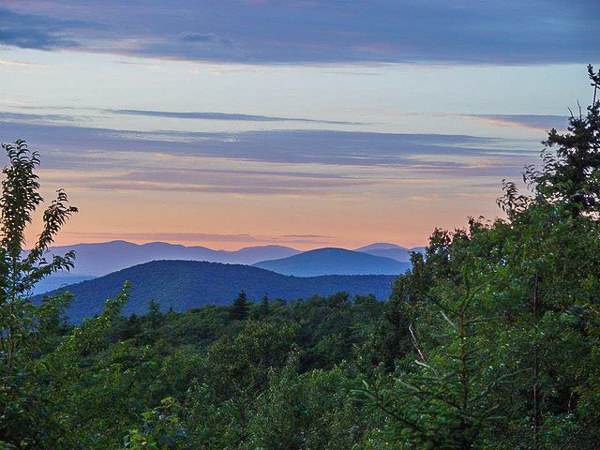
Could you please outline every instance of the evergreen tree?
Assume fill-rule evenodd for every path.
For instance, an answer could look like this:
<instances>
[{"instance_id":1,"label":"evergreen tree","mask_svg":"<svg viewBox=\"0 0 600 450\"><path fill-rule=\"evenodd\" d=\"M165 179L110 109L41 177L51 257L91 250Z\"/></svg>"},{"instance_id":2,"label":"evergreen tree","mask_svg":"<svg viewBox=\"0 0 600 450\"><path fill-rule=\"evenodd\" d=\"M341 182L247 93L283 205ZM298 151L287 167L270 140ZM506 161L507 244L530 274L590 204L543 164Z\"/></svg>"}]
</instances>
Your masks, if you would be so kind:
<instances>
[{"instance_id":1,"label":"evergreen tree","mask_svg":"<svg viewBox=\"0 0 600 450\"><path fill-rule=\"evenodd\" d=\"M127 319L124 326L122 333L122 339L128 339L135 338L141 331L140 320L136 314L132 313Z\"/></svg>"},{"instance_id":2,"label":"evergreen tree","mask_svg":"<svg viewBox=\"0 0 600 450\"><path fill-rule=\"evenodd\" d=\"M151 329L155 329L159 327L159 326L162 321L163 316L160 310L160 305L156 301L152 299L149 303L148 317L150 324Z\"/></svg>"},{"instance_id":3,"label":"evergreen tree","mask_svg":"<svg viewBox=\"0 0 600 450\"><path fill-rule=\"evenodd\" d=\"M234 320L245 320L248 315L250 306L248 301L247 296L243 289L238 295L231 308L231 318Z\"/></svg>"},{"instance_id":4,"label":"evergreen tree","mask_svg":"<svg viewBox=\"0 0 600 450\"><path fill-rule=\"evenodd\" d=\"M267 294L266 292L263 296L259 305L258 312L261 317L265 317L269 315L271 311L270 310L270 306L269 299Z\"/></svg>"},{"instance_id":5,"label":"evergreen tree","mask_svg":"<svg viewBox=\"0 0 600 450\"><path fill-rule=\"evenodd\" d=\"M543 154L544 162L542 170L538 171L532 167L528 168L524 177L535 189L537 195L544 200L551 203L561 203L568 205L568 209L575 215L583 214L593 214L597 219L600 206L600 99L597 92L600 87L600 70L595 74L593 67L588 65L588 74L594 89L592 104L587 107L587 115L583 115L580 108L578 116L571 114L566 134L559 134L555 128L549 132L548 137L543 143L548 148L557 147L555 155L551 155L545 150Z\"/></svg>"},{"instance_id":6,"label":"evergreen tree","mask_svg":"<svg viewBox=\"0 0 600 450\"><path fill-rule=\"evenodd\" d=\"M489 225L470 219L468 231L457 230L453 233L434 230L425 258L395 284L394 295L403 300L392 312L407 311L407 326L412 348L391 377L369 382L363 391L390 420L382 429L382 441L396 443L399 448L445 449L506 448L568 448L597 449L594 437L600 430L600 377L597 368L600 339L599 287L600 245L600 103L596 98L600 77L590 66L588 70L596 94L586 116L571 117L566 135L551 130L544 145L557 148L554 157L544 153L542 170L527 168L524 177L534 192L534 197L520 196L514 183L505 184L505 195L498 202L508 214L508 221L498 219Z\"/></svg>"}]
</instances>

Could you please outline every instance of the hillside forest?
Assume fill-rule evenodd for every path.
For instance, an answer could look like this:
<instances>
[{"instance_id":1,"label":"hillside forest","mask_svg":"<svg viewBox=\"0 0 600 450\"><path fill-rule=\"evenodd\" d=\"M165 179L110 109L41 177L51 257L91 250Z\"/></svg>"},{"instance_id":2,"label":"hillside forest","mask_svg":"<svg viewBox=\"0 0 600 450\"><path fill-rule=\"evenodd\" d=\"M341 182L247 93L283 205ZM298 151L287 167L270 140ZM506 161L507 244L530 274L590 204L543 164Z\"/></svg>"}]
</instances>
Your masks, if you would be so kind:
<instances>
[{"instance_id":1,"label":"hillside forest","mask_svg":"<svg viewBox=\"0 0 600 450\"><path fill-rule=\"evenodd\" d=\"M123 314L130 287L126 282L119 294L106 300L102 311L74 326L64 320L64 311L74 295L64 291L35 301L30 293L39 280L76 264L74 253L46 258L47 250L70 216L77 212L62 190L43 212L44 228L36 244L24 255L25 232L42 200L36 170L41 158L22 141L3 145L10 162L3 170L0 230L0 449L133 449L280 450L521 449L599 449L600 423L600 98L600 73L588 66L594 96L590 107L571 116L566 133L551 130L544 141L540 167L526 167L523 176L527 191L505 181L499 203L504 219L470 219L463 230L433 230L425 254L412 253L412 270L395 279L390 299L343 293L285 301L263 295L252 299L243 291L223 305L208 305L178 313L153 300L143 314Z\"/></svg>"}]
</instances>

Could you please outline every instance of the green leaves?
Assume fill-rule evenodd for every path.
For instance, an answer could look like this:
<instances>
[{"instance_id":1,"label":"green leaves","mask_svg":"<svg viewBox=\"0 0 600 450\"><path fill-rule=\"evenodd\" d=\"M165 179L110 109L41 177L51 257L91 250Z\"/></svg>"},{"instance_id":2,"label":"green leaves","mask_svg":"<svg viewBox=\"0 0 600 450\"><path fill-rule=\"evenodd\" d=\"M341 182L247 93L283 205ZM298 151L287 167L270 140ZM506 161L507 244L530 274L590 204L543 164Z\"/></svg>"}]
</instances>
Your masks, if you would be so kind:
<instances>
[{"instance_id":1,"label":"green leaves","mask_svg":"<svg viewBox=\"0 0 600 450\"><path fill-rule=\"evenodd\" d=\"M8 374L19 361L25 362L30 355L37 350L36 343L41 339L45 339L40 332L48 322L47 315L56 316L58 307L65 306L66 298L55 298L51 308L48 303L43 307L37 309L31 302L29 295L35 283L55 271L72 267L73 253L68 253L63 257L55 256L50 263L45 260L44 253L66 221L77 209L68 205L68 199L63 190L59 191L56 199L47 209L43 217L44 229L39 239L27 256L23 257L26 227L32 220L32 214L43 200L38 191L40 187L35 170L40 162L39 155L29 150L25 141L19 140L12 144L2 144L11 164L3 169L2 192L0 199L1 216L0 221L0 362Z\"/></svg>"},{"instance_id":2,"label":"green leaves","mask_svg":"<svg viewBox=\"0 0 600 450\"><path fill-rule=\"evenodd\" d=\"M105 337L108 331L113 327L115 319L120 313L123 307L126 303L129 297L130 283L126 282L119 294L113 299L106 299L105 306L103 312L97 317L86 319L80 327L76 327L71 333L63 339L58 347L51 355L54 358L67 358L76 360L81 355L87 355L102 350L106 345Z\"/></svg>"},{"instance_id":3,"label":"green leaves","mask_svg":"<svg viewBox=\"0 0 600 450\"><path fill-rule=\"evenodd\" d=\"M25 230L32 220L32 215L43 200L38 191L40 187L35 170L40 164L39 154L30 151L24 141L20 140L13 144L2 144L11 164L3 169L2 191L0 202L0 440L4 448L60 448L73 438L70 428L73 417L82 418L77 409L69 411L62 408L78 396L71 390L79 388L85 359L105 349L107 345L106 338L128 297L128 284L115 299L107 300L104 311L96 318L90 319L64 336L63 313L71 298L70 294L64 293L44 298L40 304L34 304L30 293L38 281L58 270L68 270L73 267L74 252L67 252L65 256L54 256L48 262L45 254L60 230L77 209L69 205L66 193L59 189L56 199L44 210L42 232L31 250L25 251ZM83 445L86 439L82 439L77 445ZM114 370L108 373L114 378Z\"/></svg>"},{"instance_id":4,"label":"green leaves","mask_svg":"<svg viewBox=\"0 0 600 450\"><path fill-rule=\"evenodd\" d=\"M161 402L160 406L150 411L145 412L141 414L143 421L140 427L130 429L128 434L124 439L124 449L133 450L148 450L152 449L161 450L173 450L182 448L186 440L186 435L180 423L179 414L181 406L173 397L166 397Z\"/></svg>"},{"instance_id":5,"label":"green leaves","mask_svg":"<svg viewBox=\"0 0 600 450\"><path fill-rule=\"evenodd\" d=\"M361 392L390 419L380 435L402 448L555 448L560 441L559 448L593 448L593 437L600 429L590 418L600 415L598 358L599 352L600 221L600 103L596 96L600 75L588 68L595 96L586 116L572 117L566 135L551 130L545 145L556 148L556 156L544 152L542 169L526 168L524 178L536 195L532 198L520 195L514 183L504 183L505 195L497 201L508 217L508 221L498 220L488 224L471 219L467 230L434 231L424 260L414 259L411 273L397 279L386 316L405 328L404 340L396 339L396 343L408 343L410 350L396 353L395 373L368 385Z\"/></svg>"}]
</instances>

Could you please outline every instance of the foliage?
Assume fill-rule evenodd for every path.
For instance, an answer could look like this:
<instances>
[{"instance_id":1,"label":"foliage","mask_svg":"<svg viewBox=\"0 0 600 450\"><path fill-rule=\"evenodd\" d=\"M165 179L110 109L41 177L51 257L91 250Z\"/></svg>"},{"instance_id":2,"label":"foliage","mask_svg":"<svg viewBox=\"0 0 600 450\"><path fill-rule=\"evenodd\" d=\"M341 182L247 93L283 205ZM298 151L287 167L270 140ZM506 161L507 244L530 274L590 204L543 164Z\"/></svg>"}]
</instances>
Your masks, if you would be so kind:
<instances>
[{"instance_id":1,"label":"foliage","mask_svg":"<svg viewBox=\"0 0 600 450\"><path fill-rule=\"evenodd\" d=\"M44 210L42 231L29 253L25 251L25 234L27 227L32 221L35 210L44 201L38 191L40 187L35 170L40 161L38 153L30 151L24 141L19 140L12 144L2 144L10 163L3 171L0 226L0 441L20 435L23 427L27 427L35 415L32 410L33 399L23 392L22 384L30 369L28 364L43 347L47 346L52 339L52 333L57 330L62 310L71 299L67 294L60 294L45 298L40 306L31 301L30 292L37 281L58 270L69 269L73 266L74 253L70 252L63 257L57 256L46 262L45 252L62 226L77 209L68 205L67 195L59 189L56 199Z\"/></svg>"},{"instance_id":2,"label":"foliage","mask_svg":"<svg viewBox=\"0 0 600 450\"><path fill-rule=\"evenodd\" d=\"M600 205L600 102L596 100L597 96L597 91L600 87L600 71L595 74L591 64L588 68L588 74L594 88L594 98L592 103L587 109L587 115L583 115L580 108L578 116L571 115L567 133L561 135L554 128L550 131L547 140L543 143L549 148L557 147L555 156L544 151L544 163L541 173L530 167L526 172L525 178L529 183L535 186L536 194L551 203L565 203L573 214L592 214L597 218Z\"/></svg>"},{"instance_id":3,"label":"foliage","mask_svg":"<svg viewBox=\"0 0 600 450\"><path fill-rule=\"evenodd\" d=\"M59 270L67 270L73 267L74 253L69 251L65 256L54 256L50 261L46 261L47 250L64 224L78 209L69 205L66 193L59 189L56 199L44 210L42 218L43 228L31 250L25 251L25 232L43 198L39 193L40 186L35 171L40 162L38 153L29 151L25 141L19 140L12 144L2 144L10 163L3 171L0 227L0 445L7 448L50 448L61 442L62 417L56 423L58 411L65 406L70 398L65 388L74 388L67 382L75 378L82 360L105 345L105 334L112 326L112 320L119 312L127 296L125 291L114 300L109 300L102 314L69 333L63 325L62 314L72 296L66 292L44 297L38 304L33 301L31 295L34 285L48 275ZM61 408L53 410L54 394L62 392L58 399Z\"/></svg>"},{"instance_id":4,"label":"foliage","mask_svg":"<svg viewBox=\"0 0 600 450\"><path fill-rule=\"evenodd\" d=\"M181 448L180 443L185 440L185 436L182 432L180 421L176 413L180 406L173 398L167 397L161 401L161 405L148 412L142 413L143 422L141 426L130 430L128 435L124 439L124 448L134 450L148 450L152 449L161 450L165 450Z\"/></svg>"},{"instance_id":5,"label":"foliage","mask_svg":"<svg viewBox=\"0 0 600 450\"><path fill-rule=\"evenodd\" d=\"M232 306L231 311L231 318L235 320L244 320L248 315L250 307L247 297L246 293L243 289L238 295Z\"/></svg>"},{"instance_id":6,"label":"foliage","mask_svg":"<svg viewBox=\"0 0 600 450\"><path fill-rule=\"evenodd\" d=\"M101 311L104 298L116 296L126 280L132 283L130 300L123 310L126 315L134 313L139 316L147 313L151 301L156 302L164 315L171 307L174 311L181 312L207 305L229 305L243 288L250 303L259 302L264 293L268 292L271 299L270 305L273 309L280 300L291 301L300 298L308 299L316 294L327 296L342 291L349 292L352 296L373 294L379 299L386 299L390 293L395 276L379 275L329 276L305 278L286 276L249 266L192 261L155 261L130 267L95 279L68 286L69 290L74 296L66 313L71 324L79 324L86 317L98 315Z\"/></svg>"},{"instance_id":7,"label":"foliage","mask_svg":"<svg viewBox=\"0 0 600 450\"><path fill-rule=\"evenodd\" d=\"M414 258L413 271L397 280L392 298L403 299L392 307L396 324L403 318L410 350L404 355L398 354L393 374L358 391L388 416L389 421L379 436L401 448L473 449L478 448L594 448L600 415L596 385L599 381L595 367L600 300L598 296L600 235L597 209L599 162L600 104L595 98L586 116L571 117L567 134L550 131L546 146L558 148L554 157L545 153L541 172L527 167L524 177L534 192L532 198L520 195L514 183L505 183L505 196L498 202L507 213L508 221L498 220L487 224L480 220L470 220L468 229L452 233L436 230L432 235L425 259ZM590 66L589 73L596 91L600 77Z\"/></svg>"}]
</instances>

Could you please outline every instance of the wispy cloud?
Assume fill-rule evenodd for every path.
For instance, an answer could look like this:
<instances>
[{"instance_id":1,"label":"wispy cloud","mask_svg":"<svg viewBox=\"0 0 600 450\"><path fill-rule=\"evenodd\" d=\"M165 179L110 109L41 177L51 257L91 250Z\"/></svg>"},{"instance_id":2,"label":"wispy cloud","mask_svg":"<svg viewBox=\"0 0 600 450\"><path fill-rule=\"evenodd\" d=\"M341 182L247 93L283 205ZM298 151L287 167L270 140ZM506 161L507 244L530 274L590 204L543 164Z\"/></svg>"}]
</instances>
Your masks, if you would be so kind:
<instances>
[{"instance_id":1,"label":"wispy cloud","mask_svg":"<svg viewBox=\"0 0 600 450\"><path fill-rule=\"evenodd\" d=\"M111 240L117 239L152 242L160 241L169 242L228 242L257 244L270 243L283 243L292 244L296 243L311 244L326 244L331 237L318 235L279 235L265 236L246 234L229 234L207 233L185 232L124 232L115 233L111 232L71 232L67 231L66 234L78 239L88 239Z\"/></svg>"},{"instance_id":2,"label":"wispy cloud","mask_svg":"<svg viewBox=\"0 0 600 450\"><path fill-rule=\"evenodd\" d=\"M496 199L500 197L500 193L496 192L487 193L467 192L460 192L456 194L457 197L471 199L488 199L492 200ZM494 187L498 188L498 186L497 182L494 186Z\"/></svg>"},{"instance_id":3,"label":"wispy cloud","mask_svg":"<svg viewBox=\"0 0 600 450\"><path fill-rule=\"evenodd\" d=\"M77 122L81 120L81 118L75 116L71 116L58 114L34 114L24 113L8 112L0 111L0 120L8 121L23 122Z\"/></svg>"},{"instance_id":4,"label":"wispy cloud","mask_svg":"<svg viewBox=\"0 0 600 450\"><path fill-rule=\"evenodd\" d=\"M462 135L406 134L320 130L253 131L237 133L213 132L178 132L172 131L150 132L44 124L5 122L0 121L0 130L3 136L25 137L35 143L45 146L59 146L64 151L70 151L79 156L87 154L92 157L102 149L111 149L111 155L132 153L173 155L183 157L202 156L272 163L362 166L391 166L411 168L417 170L447 170L469 166L464 158L498 157L521 158L524 153L509 146L503 147L501 139Z\"/></svg>"},{"instance_id":5,"label":"wispy cloud","mask_svg":"<svg viewBox=\"0 0 600 450\"><path fill-rule=\"evenodd\" d=\"M539 153L539 142L520 148L514 142L495 138L461 135L377 133L373 132L322 130L253 131L236 133L217 132L209 133L164 131L155 132L83 127L72 124L54 124L32 121L28 115L16 116L0 114L0 135L6 141L24 137L32 148L42 152L45 183L54 188L63 187L81 192L142 192L221 194L233 197L247 196L308 198L371 199L375 196L395 194L409 201L422 202L439 200L437 196L429 194L431 186L440 180L480 181L487 177L501 178L517 176L524 164L535 162Z\"/></svg>"},{"instance_id":6,"label":"wispy cloud","mask_svg":"<svg viewBox=\"0 0 600 450\"><path fill-rule=\"evenodd\" d=\"M87 170L85 160L71 169L63 168L47 168L42 170L45 183L58 187L74 187L91 191L140 191L206 193L263 196L269 195L303 197L318 197L325 194L335 198L348 197L346 190L364 190L390 181L383 179L345 175L334 173L280 172L266 169L261 171L243 169L217 170L198 168L165 167L165 164L153 164L149 161L144 165L140 165L138 161L126 162L121 159L113 162L106 161L95 171ZM60 161L50 161L51 165L61 164Z\"/></svg>"},{"instance_id":7,"label":"wispy cloud","mask_svg":"<svg viewBox=\"0 0 600 450\"><path fill-rule=\"evenodd\" d=\"M288 239L288 238L297 239L329 239L333 238L332 236L313 234L292 234L290 235L285 235L281 236L281 238Z\"/></svg>"},{"instance_id":8,"label":"wispy cloud","mask_svg":"<svg viewBox=\"0 0 600 450\"><path fill-rule=\"evenodd\" d=\"M187 183L174 179L169 182L163 181L153 181L149 175L147 180L133 181L128 179L86 182L80 181L76 184L81 188L98 191L100 190L119 191L123 192L132 191L174 192L227 194L259 196L273 195L308 198L326 195L339 198L351 196L353 194L345 194L341 188L348 187L350 183L343 184L337 183L304 184L299 186L291 180L279 180L272 182L270 186L256 186L241 182L229 182L232 184L225 184L221 181L215 181L202 185ZM376 184L375 180L369 183L361 182L352 183L351 186L356 187L362 184Z\"/></svg>"},{"instance_id":9,"label":"wispy cloud","mask_svg":"<svg viewBox=\"0 0 600 450\"><path fill-rule=\"evenodd\" d=\"M427 202L425 203L433 202L437 202L440 198L441 197L437 194L428 194L424 195L417 195L409 196L405 197L405 200L413 202Z\"/></svg>"},{"instance_id":10,"label":"wispy cloud","mask_svg":"<svg viewBox=\"0 0 600 450\"><path fill-rule=\"evenodd\" d=\"M18 67L25 67L36 66L39 64L36 64L28 62L16 61L12 61L0 60L0 66L9 67L13 67L11 66Z\"/></svg>"},{"instance_id":11,"label":"wispy cloud","mask_svg":"<svg viewBox=\"0 0 600 450\"><path fill-rule=\"evenodd\" d=\"M463 115L463 117L470 119L483 121L492 124L500 126L525 128L543 131L554 128L559 129L565 129L568 124L568 116L550 115L524 115L490 114L483 114L481 115Z\"/></svg>"},{"instance_id":12,"label":"wispy cloud","mask_svg":"<svg viewBox=\"0 0 600 450\"><path fill-rule=\"evenodd\" d=\"M270 122L300 122L320 124L343 125L360 125L365 124L360 122L336 121L311 119L256 115L233 113L207 112L186 112L164 111L122 109L112 110L110 109L105 111L116 114L142 116L159 117L182 119L220 120L227 121L247 121Z\"/></svg>"},{"instance_id":13,"label":"wispy cloud","mask_svg":"<svg viewBox=\"0 0 600 450\"><path fill-rule=\"evenodd\" d=\"M0 111L0 120L31 121L41 122L48 121L57 121L78 122L85 119L90 119L90 114L95 115L115 114L121 115L155 117L179 119L249 122L292 122L327 125L368 125L367 123L361 122L342 121L300 118L272 116L217 112L189 112L122 109L102 109L86 108L80 109L72 107L47 107L19 105L20 110L37 110L70 111L72 115L40 113L27 113L7 111Z\"/></svg>"},{"instance_id":14,"label":"wispy cloud","mask_svg":"<svg viewBox=\"0 0 600 450\"><path fill-rule=\"evenodd\" d=\"M173 232L125 232L121 233L103 232L66 232L66 234L83 238L106 239L115 239L153 241L188 242L250 242L248 243L262 242L262 240L249 234L225 234L203 233Z\"/></svg>"}]
</instances>

